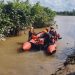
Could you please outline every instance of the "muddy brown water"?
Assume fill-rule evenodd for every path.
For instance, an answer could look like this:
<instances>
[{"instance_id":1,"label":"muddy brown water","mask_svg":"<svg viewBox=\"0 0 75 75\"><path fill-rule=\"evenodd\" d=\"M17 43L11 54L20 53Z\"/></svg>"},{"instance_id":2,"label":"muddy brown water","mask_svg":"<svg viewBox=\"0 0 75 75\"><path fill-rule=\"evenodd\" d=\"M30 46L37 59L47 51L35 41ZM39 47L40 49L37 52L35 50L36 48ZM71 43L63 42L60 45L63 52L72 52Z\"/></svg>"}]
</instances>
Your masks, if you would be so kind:
<instances>
[{"instance_id":1,"label":"muddy brown water","mask_svg":"<svg viewBox=\"0 0 75 75\"><path fill-rule=\"evenodd\" d=\"M54 73L58 66L61 66L62 63L66 57L66 54L70 54L74 49L74 43L75 39L74 41L75 34L74 36L75 26L75 17L73 16L74 17L70 16L57 16L56 15L55 20L59 26L58 25L58 30L57 30L61 35L63 39L58 41L57 45L58 44L59 45L56 54L55 54L51 56L46 56L43 51L31 52L18 53L17 51L20 46L21 46L23 42L27 40L27 34L25 34L21 36L9 38L8 37L6 41L0 41L0 75L51 75L49 74ZM39 31L42 29L37 30Z\"/></svg>"}]
</instances>

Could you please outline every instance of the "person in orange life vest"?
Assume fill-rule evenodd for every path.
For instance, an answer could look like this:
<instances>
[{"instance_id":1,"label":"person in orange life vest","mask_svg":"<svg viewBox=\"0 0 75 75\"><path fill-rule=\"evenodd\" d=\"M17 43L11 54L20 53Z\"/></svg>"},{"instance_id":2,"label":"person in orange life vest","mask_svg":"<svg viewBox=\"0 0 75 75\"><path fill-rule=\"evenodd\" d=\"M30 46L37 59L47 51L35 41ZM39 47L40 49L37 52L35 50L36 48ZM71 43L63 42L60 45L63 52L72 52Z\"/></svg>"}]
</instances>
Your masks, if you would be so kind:
<instances>
[{"instance_id":1,"label":"person in orange life vest","mask_svg":"<svg viewBox=\"0 0 75 75\"><path fill-rule=\"evenodd\" d=\"M46 29L42 31L43 33L40 37L40 38L44 38L44 47L47 48L51 43L52 45L51 36L47 30Z\"/></svg>"},{"instance_id":2,"label":"person in orange life vest","mask_svg":"<svg viewBox=\"0 0 75 75\"><path fill-rule=\"evenodd\" d=\"M58 40L58 35L56 31L53 27L50 27L50 31L49 32L52 36L52 38L54 42Z\"/></svg>"},{"instance_id":3,"label":"person in orange life vest","mask_svg":"<svg viewBox=\"0 0 75 75\"><path fill-rule=\"evenodd\" d=\"M34 33L34 27L30 27L28 34L28 41L30 41L32 37L32 36Z\"/></svg>"}]
</instances>

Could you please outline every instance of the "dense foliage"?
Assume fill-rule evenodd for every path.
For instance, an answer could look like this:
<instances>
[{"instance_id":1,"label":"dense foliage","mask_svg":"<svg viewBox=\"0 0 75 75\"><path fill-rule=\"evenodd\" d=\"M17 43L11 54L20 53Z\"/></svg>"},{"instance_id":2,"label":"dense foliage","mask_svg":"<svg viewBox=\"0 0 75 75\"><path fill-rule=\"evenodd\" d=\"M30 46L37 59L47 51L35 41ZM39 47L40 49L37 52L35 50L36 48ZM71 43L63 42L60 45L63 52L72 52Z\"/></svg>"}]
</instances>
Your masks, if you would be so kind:
<instances>
[{"instance_id":1,"label":"dense foliage","mask_svg":"<svg viewBox=\"0 0 75 75\"><path fill-rule=\"evenodd\" d=\"M56 13L50 9L46 7L41 6L39 2L38 2L32 6L29 2L29 0L27 0L24 2L25 1L14 0L11 2L7 2L7 4L6 4L2 1L0 1L0 31L2 31L2 29L10 26L20 26L20 27L24 26L28 26L32 24L34 27L39 27L37 28L43 27L49 25L53 22L54 18L54 17Z\"/></svg>"}]
</instances>

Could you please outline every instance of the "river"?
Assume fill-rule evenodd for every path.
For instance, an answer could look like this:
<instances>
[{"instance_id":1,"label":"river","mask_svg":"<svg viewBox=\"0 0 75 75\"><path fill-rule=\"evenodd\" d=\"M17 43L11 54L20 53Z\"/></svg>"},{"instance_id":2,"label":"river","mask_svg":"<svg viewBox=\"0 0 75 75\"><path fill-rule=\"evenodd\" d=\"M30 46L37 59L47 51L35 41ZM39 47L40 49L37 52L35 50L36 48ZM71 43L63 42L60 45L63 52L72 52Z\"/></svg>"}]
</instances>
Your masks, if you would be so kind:
<instances>
[{"instance_id":1,"label":"river","mask_svg":"<svg viewBox=\"0 0 75 75\"><path fill-rule=\"evenodd\" d=\"M35 52L36 51L32 52L27 52L21 53L17 53L18 47L21 45L17 43L19 42L22 43L26 40L27 36L25 34L21 36L17 37L12 37L8 39L5 41L0 41L0 61L1 59L0 64L0 75L49 75L55 72L57 69L58 68L61 66L62 66L62 61L63 63L67 55L71 54L75 49L75 43L74 45L75 41L74 43L75 39L74 41L75 36L74 31L75 33L75 16L57 16L56 15L55 20L58 26L57 32L61 35L62 39L57 42L57 46L58 46L57 50L55 54L51 56L46 56L44 53L44 51L40 51L42 50Z\"/></svg>"},{"instance_id":2,"label":"river","mask_svg":"<svg viewBox=\"0 0 75 75\"><path fill-rule=\"evenodd\" d=\"M61 36L62 36L62 40L60 40L61 41L59 46L61 46L59 47L59 52L58 52L59 57L62 57L62 60L65 57L66 54L68 55L68 54L71 54L74 51L74 48L75 48L75 16L57 16L55 18L56 23L58 25L58 28L57 31L60 33ZM62 54L60 54L60 51ZM61 51L61 50L63 50ZM62 55L63 54L63 55ZM60 56L61 55L61 56Z\"/></svg>"}]
</instances>

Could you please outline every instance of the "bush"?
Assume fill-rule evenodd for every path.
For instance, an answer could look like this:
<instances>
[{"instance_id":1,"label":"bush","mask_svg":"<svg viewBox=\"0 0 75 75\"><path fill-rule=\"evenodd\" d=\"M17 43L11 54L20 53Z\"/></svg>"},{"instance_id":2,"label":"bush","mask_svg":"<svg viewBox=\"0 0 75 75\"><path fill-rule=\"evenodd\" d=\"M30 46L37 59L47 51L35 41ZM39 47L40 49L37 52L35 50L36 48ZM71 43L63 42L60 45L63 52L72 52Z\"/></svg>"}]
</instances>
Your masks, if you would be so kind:
<instances>
[{"instance_id":1,"label":"bush","mask_svg":"<svg viewBox=\"0 0 75 75\"><path fill-rule=\"evenodd\" d=\"M2 2L0 2L1 6L0 4L0 29L4 28L5 26L9 27L8 26L12 27L13 26L19 26L21 27L25 26L25 27L31 24L36 28L41 28L47 26L48 26L52 23L50 22L54 20L55 12L48 8L41 6L39 2L38 2L32 6L29 2L29 0L28 0L24 2L20 2L19 0L15 0L14 2L9 2L6 4L5 4ZM1 33L1 29L0 31Z\"/></svg>"}]
</instances>

